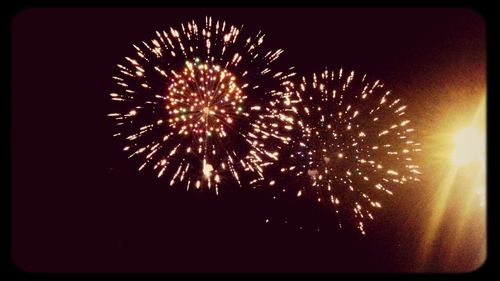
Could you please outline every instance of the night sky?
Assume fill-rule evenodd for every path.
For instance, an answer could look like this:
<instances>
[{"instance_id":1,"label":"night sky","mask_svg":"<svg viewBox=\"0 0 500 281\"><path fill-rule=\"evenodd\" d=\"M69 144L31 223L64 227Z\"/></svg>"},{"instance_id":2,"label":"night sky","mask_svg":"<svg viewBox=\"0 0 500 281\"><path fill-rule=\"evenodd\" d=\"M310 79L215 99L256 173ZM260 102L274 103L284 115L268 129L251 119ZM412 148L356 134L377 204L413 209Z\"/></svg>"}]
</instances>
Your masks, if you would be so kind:
<instances>
[{"instance_id":1,"label":"night sky","mask_svg":"<svg viewBox=\"0 0 500 281\"><path fill-rule=\"evenodd\" d=\"M441 177L440 162L427 154L420 155L419 160L424 174L421 182L404 186L389 200L384 200L385 207L363 237L356 229L337 229L334 216L307 200L270 200L272 194L265 190L249 190L235 186L216 196L211 192L169 188L167 179L159 179L148 169L137 173L137 163L128 159L119 141L112 137L113 123L106 115L111 112L109 94L112 90L115 67L135 51L131 44L152 38L155 32L194 19L201 22L206 15L255 32L262 30L266 34L265 45L270 48L283 48L285 52L278 61L282 66L295 66L298 73L308 75L325 67L354 69L382 81L408 104L408 112L425 150L438 131L457 127L461 115L473 113L485 90L485 24L479 13L465 9L314 9L310 8L250 9L196 9L27 9L16 16L12 24L12 256L15 264L23 270L41 272L126 272L287 271L410 272L416 270L416 252L426 218L429 214L437 178ZM463 248L464 260L475 255L474 249ZM474 269L467 264L457 264L458 271Z\"/></svg>"}]
</instances>

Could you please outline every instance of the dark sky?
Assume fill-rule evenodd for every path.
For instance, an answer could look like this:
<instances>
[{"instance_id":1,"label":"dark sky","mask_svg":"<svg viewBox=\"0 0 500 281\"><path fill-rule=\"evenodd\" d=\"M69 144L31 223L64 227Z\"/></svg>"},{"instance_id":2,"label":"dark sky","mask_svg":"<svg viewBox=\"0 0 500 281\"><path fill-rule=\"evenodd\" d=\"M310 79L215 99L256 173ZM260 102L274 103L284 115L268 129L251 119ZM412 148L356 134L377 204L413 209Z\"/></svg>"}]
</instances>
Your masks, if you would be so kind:
<instances>
[{"instance_id":1,"label":"dark sky","mask_svg":"<svg viewBox=\"0 0 500 281\"><path fill-rule=\"evenodd\" d=\"M116 64L133 51L131 44L150 39L156 31L193 19L203 21L205 14L254 31L261 29L267 34L265 43L268 47L283 48L285 52L279 61L286 65L295 65L299 73L307 74L327 67L355 69L382 81L409 104L409 112L424 141L444 121L455 122L445 109L452 104L462 112L473 112L485 87L485 25L479 13L464 9L262 9L213 9L34 9L23 11L15 17L12 27L12 213L13 259L17 266L29 271L395 271L412 270L419 229L433 182L428 180L402 191L373 227L368 236L363 238L354 230L339 231L329 226L328 217L307 203L293 202L269 203L268 194L242 190L229 192L218 197L206 192L189 192L168 189L166 180L158 180L151 172L137 173L136 167L126 159L118 142L111 137L112 125L106 114L110 112L109 93L113 82L111 78ZM267 217L283 217L284 212L292 222L288 225L263 223ZM296 227L303 224L311 227L300 230ZM433 176L428 167L427 179ZM324 228L316 232L315 224Z\"/></svg>"}]
</instances>

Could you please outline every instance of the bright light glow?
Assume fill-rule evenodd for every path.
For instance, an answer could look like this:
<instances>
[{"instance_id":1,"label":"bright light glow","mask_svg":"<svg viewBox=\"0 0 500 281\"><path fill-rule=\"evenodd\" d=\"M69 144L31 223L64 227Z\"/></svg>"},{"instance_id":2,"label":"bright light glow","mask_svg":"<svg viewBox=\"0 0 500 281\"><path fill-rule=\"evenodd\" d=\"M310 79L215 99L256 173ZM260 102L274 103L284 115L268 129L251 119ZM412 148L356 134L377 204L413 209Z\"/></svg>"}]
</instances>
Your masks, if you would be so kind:
<instances>
[{"instance_id":1,"label":"bright light glow","mask_svg":"<svg viewBox=\"0 0 500 281\"><path fill-rule=\"evenodd\" d=\"M461 254L466 247L468 251L474 247L477 251L477 258L468 261L469 265L474 268L484 262L486 255L486 225L485 221L486 193L486 119L485 97L472 117L462 117L470 120L469 126L457 131L454 137L448 136L444 145L450 145L455 150L443 160L451 164L447 170L437 177L438 187L433 192L432 211L427 219L427 225L423 235L419 251L419 271L423 271L434 264L434 260L443 259L441 267L445 270L453 268L464 259ZM436 149L436 154L439 155L440 148ZM445 164L439 161L439 165Z\"/></svg>"},{"instance_id":2,"label":"bright light glow","mask_svg":"<svg viewBox=\"0 0 500 281\"><path fill-rule=\"evenodd\" d=\"M210 164L206 164L205 166L204 164L203 170L203 174L205 177L206 178L210 178L211 174L213 170L213 166Z\"/></svg>"},{"instance_id":3,"label":"bright light glow","mask_svg":"<svg viewBox=\"0 0 500 281\"><path fill-rule=\"evenodd\" d=\"M481 160L485 155L485 143L486 145L485 137L486 139L485 132L481 132L478 128L474 127L468 127L459 131L454 137L455 149L452 154L451 159L453 163L458 166L460 165L464 165L476 160Z\"/></svg>"}]
</instances>

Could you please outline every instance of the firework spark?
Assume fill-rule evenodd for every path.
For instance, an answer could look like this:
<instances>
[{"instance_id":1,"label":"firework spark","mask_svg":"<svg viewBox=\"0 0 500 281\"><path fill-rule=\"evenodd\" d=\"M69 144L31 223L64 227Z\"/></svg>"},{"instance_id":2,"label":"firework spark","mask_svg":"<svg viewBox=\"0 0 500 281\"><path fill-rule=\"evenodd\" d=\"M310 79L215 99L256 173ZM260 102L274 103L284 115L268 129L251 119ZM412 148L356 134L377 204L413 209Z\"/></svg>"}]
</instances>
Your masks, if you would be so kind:
<instances>
[{"instance_id":1,"label":"firework spark","mask_svg":"<svg viewBox=\"0 0 500 281\"><path fill-rule=\"evenodd\" d=\"M157 33L155 39L133 46L136 52L134 57L126 57L126 63L118 65L118 74L113 77L118 89L109 95L119 110L107 115L115 119L118 130L115 136L123 137L126 143L123 149L129 153L129 158L136 157L142 159L139 170L151 165L158 177L168 176L170 185L183 182L187 189L207 187L218 192L219 183L232 179L241 185L243 180L255 187L257 182L263 180L263 170L278 159L280 148L291 141L290 134L292 123L289 95L286 91L289 78L295 75L293 67L282 71L275 71L270 68L283 50L264 50L262 44L265 36L261 32L246 38L240 35L242 29L205 17L205 26L200 26L194 21L181 25L180 30L172 28Z\"/></svg>"},{"instance_id":2,"label":"firework spark","mask_svg":"<svg viewBox=\"0 0 500 281\"><path fill-rule=\"evenodd\" d=\"M291 151L289 161L283 161L282 174L296 176L299 183L295 192L297 197L311 197L318 202L332 205L337 215L341 212L351 214L351 220L363 235L365 233L365 219L373 220L373 210L383 207L381 201L384 197L393 195L393 189L410 181L418 181L419 167L414 164L412 155L420 150L420 144L411 139L414 131L405 113L406 106L378 81L370 82L363 76L355 75L354 71L345 73L341 68L338 72L326 70L312 76L312 81L304 77L296 87L296 97L292 102L294 111L299 117L297 121L298 137Z\"/></svg>"}]
</instances>

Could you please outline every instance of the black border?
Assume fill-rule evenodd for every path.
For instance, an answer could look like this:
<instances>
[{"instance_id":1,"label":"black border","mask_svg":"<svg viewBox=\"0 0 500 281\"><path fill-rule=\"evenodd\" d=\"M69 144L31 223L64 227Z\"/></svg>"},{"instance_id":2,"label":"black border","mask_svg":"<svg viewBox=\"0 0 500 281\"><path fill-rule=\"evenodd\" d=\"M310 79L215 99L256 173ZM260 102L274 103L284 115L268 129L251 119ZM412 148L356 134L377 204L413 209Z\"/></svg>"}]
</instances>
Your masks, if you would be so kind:
<instances>
[{"instance_id":1,"label":"black border","mask_svg":"<svg viewBox=\"0 0 500 281\"><path fill-rule=\"evenodd\" d=\"M266 277L271 278L282 277L287 279L293 277L307 279L324 277L329 278L352 279L403 279L407 280L430 279L461 280L500 280L498 272L498 243L495 237L500 237L495 227L494 216L498 207L493 200L498 197L491 171L493 155L496 149L494 140L495 136L492 125L494 105L498 88L495 76L498 57L498 32L495 25L496 17L494 5L482 5L476 1L454 1L453 4L442 1L403 1L406 6L390 1L362 1L334 3L330 6L325 6L323 1L307 1L308 6L302 5L306 2L288 3L290 7L405 7L459 7L473 9L482 15L486 23L487 33L487 98L487 195L488 212L487 217L488 226L487 233L487 241L488 245L486 262L476 271L468 273L427 273L351 273L309 274L302 273L244 274L192 274L164 273L158 274L116 273L28 273L18 268L13 262L11 255L11 199L11 133L11 45L12 33L11 29L12 21L18 13L26 9L37 7L126 7L132 8L147 7L186 7L187 2L168 3L156 1L137 1L136 4L110 1L72 1L70 5L61 1L27 1L23 3L16 3L2 9L3 31L8 37L3 54L5 58L4 71L4 89L2 97L2 120L5 127L4 132L8 132L10 136L4 137L3 154L9 158L2 170L7 174L8 184L1 190L3 201L3 219L8 227L4 228L4 236L2 256L2 264L7 266L1 271L6 274L8 278L22 278L47 279L52 280L74 278L135 278L139 279L164 278L223 278L240 278L246 276L252 278L259 278ZM279 6L278 3L272 3L261 1L227 3L200 1L190 1L188 6L204 6L211 4L216 7L233 7L235 3L245 7L262 7L264 3L271 7ZM172 4L166 6L158 4Z\"/></svg>"}]
</instances>

